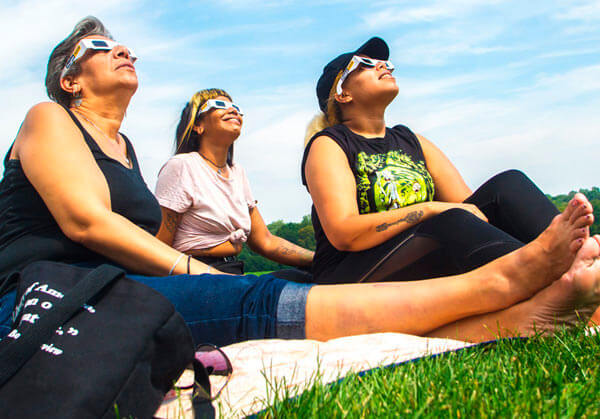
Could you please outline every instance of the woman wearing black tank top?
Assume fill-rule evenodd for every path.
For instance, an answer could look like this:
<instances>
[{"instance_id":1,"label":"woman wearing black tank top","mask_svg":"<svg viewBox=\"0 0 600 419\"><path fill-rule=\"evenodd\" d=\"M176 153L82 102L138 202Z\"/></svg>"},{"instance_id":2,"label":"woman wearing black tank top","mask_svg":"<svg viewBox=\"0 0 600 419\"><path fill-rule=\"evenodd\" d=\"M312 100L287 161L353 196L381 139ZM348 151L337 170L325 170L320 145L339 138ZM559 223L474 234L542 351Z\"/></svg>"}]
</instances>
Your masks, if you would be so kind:
<instances>
[{"instance_id":1,"label":"woman wearing black tank top","mask_svg":"<svg viewBox=\"0 0 600 419\"><path fill-rule=\"evenodd\" d=\"M48 63L47 87L50 97L59 103L36 104L28 113L6 161L6 170L0 188L0 276L33 260L50 259L76 263L109 260L128 269L131 278L152 287L168 297L187 322L195 340L223 345L242 340L268 337L325 339L356 334L389 331L434 336L451 336L473 341L486 340L497 336L530 335L534 330L553 330L557 320L570 325L581 315L589 315L600 303L600 268L590 262L600 256L600 238L583 234L592 208L584 196L576 196L568 207L537 240L523 248L471 272L459 276L413 282L324 286L291 283L274 277L216 275L208 266L184 255L154 237L160 223L159 208L139 174L133 149L119 131L129 101L138 87L132 51L114 42L97 18L86 18L76 26L72 34L55 48ZM15 291L0 285L0 338L5 337L11 325L9 318L15 302Z\"/></svg>"},{"instance_id":2,"label":"woman wearing black tank top","mask_svg":"<svg viewBox=\"0 0 600 419\"><path fill-rule=\"evenodd\" d=\"M307 143L302 164L302 178L314 202L312 216L317 245L313 266L314 279L319 283L361 282L365 281L414 280L467 272L515 250L539 236L559 212L538 188L521 172L513 170L498 174L473 193L447 157L432 142L402 126L386 128L384 117L385 110L400 90L392 74L393 66L388 60L389 50L386 42L375 36L355 51L338 56L325 67L317 85L317 94L322 114L314 119L307 131Z\"/></svg>"}]
</instances>

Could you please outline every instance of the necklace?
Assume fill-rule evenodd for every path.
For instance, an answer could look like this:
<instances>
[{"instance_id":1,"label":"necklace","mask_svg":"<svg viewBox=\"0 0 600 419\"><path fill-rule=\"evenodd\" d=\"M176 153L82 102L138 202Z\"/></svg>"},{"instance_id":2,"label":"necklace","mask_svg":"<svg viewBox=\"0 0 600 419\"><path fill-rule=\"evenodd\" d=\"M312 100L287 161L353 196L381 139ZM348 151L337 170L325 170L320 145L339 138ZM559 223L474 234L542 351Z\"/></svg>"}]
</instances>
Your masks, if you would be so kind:
<instances>
[{"instance_id":1,"label":"necklace","mask_svg":"<svg viewBox=\"0 0 600 419\"><path fill-rule=\"evenodd\" d=\"M113 140L101 129L93 122L80 112L76 110L73 110L78 114L86 121L91 125L101 134L112 143L112 142L116 140ZM127 164L127 165L131 166L131 164L129 159L126 154L125 156L125 160ZM119 142L119 134L117 134L117 145Z\"/></svg>"},{"instance_id":2,"label":"necklace","mask_svg":"<svg viewBox=\"0 0 600 419\"><path fill-rule=\"evenodd\" d=\"M198 154L204 159L211 164L217 169L217 173L219 174L223 174L222 168L223 169L227 166L227 162L222 165L218 165L198 151Z\"/></svg>"}]
</instances>

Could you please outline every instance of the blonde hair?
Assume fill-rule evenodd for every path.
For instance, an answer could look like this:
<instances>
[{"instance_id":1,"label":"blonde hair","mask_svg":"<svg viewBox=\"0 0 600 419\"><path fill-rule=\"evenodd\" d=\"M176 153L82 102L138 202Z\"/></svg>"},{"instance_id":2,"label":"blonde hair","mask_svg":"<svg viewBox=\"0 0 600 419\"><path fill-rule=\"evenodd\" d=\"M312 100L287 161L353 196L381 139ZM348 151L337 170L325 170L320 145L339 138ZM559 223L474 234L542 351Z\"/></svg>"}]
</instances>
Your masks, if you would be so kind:
<instances>
[{"instance_id":1,"label":"blonde hair","mask_svg":"<svg viewBox=\"0 0 600 419\"><path fill-rule=\"evenodd\" d=\"M314 135L326 128L342 123L342 115L341 108L335 97L336 91L336 87L343 73L342 69L336 77L330 90L327 102L327 113L321 112L314 116L308 125L305 133L304 144L305 148Z\"/></svg>"}]
</instances>

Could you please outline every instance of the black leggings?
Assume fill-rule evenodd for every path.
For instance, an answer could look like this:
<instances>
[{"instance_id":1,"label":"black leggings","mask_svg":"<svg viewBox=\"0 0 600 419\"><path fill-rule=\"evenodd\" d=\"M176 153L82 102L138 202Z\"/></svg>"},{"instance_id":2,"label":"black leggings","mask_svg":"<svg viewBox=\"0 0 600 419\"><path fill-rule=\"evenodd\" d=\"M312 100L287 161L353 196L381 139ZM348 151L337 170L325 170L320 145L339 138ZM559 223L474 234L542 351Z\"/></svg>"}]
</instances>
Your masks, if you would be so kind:
<instances>
[{"instance_id":1,"label":"black leggings","mask_svg":"<svg viewBox=\"0 0 600 419\"><path fill-rule=\"evenodd\" d=\"M488 218L489 224L463 209L451 209L428 219L373 248L358 252L349 252L339 265L331 272L321 275L315 282L328 283L418 280L467 272L485 264L520 247L534 239L547 227L559 211L526 175L514 169L495 175L463 202L476 205Z\"/></svg>"}]
</instances>

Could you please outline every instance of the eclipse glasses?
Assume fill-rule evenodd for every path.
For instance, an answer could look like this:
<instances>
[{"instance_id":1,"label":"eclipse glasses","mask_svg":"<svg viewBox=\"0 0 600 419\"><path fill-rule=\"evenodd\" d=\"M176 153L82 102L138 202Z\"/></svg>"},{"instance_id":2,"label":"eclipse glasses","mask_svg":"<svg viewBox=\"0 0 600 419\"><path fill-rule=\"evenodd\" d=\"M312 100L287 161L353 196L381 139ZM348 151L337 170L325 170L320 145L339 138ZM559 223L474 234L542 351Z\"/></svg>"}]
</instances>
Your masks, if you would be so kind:
<instances>
[{"instance_id":1,"label":"eclipse glasses","mask_svg":"<svg viewBox=\"0 0 600 419\"><path fill-rule=\"evenodd\" d=\"M101 39L88 39L81 39L76 46L73 53L68 60L61 74L61 78L64 77L72 65L79 59L83 57L87 50L104 51L111 51L115 47L122 44L111 40ZM136 61L138 58L132 50L128 48L128 54L132 63Z\"/></svg>"},{"instance_id":2,"label":"eclipse glasses","mask_svg":"<svg viewBox=\"0 0 600 419\"><path fill-rule=\"evenodd\" d=\"M228 101L217 99L209 99L202 105L199 111L199 114L207 112L212 109L222 109L226 110L232 108L241 116L244 116L242 109L234 103Z\"/></svg>"},{"instance_id":3,"label":"eclipse glasses","mask_svg":"<svg viewBox=\"0 0 600 419\"><path fill-rule=\"evenodd\" d=\"M380 62L384 64L387 70L392 71L394 70L394 66L391 61L387 60L380 60L354 55L344 70L337 84L336 89L336 93L342 95L342 84L352 71L356 70L361 65L372 68L376 66Z\"/></svg>"}]
</instances>

